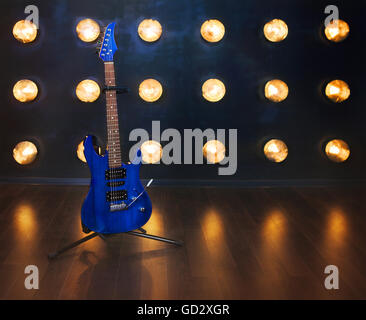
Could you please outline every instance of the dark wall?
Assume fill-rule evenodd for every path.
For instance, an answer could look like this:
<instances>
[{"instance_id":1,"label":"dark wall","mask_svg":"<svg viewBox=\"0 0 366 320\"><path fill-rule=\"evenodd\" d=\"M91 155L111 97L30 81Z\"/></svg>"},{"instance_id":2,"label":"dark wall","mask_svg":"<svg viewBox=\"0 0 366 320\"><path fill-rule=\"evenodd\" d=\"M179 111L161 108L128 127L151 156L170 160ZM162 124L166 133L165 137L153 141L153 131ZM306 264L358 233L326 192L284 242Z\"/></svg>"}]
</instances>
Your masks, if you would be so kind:
<instances>
[{"instance_id":1,"label":"dark wall","mask_svg":"<svg viewBox=\"0 0 366 320\"><path fill-rule=\"evenodd\" d=\"M24 10L29 1L2 0L1 22L0 135L0 177L30 177L85 178L89 176L88 168L76 158L75 148L86 134L92 133L105 142L105 113L103 96L93 104L81 103L75 96L75 87L80 80L93 77L103 84L103 65L95 54L94 45L82 43L76 36L75 27L80 19L90 17L103 24L116 20L118 27L116 36L119 50L115 56L118 83L128 85L132 90L131 94L119 97L119 105L122 142L126 154L133 142L128 141L129 132L135 128L145 128L151 131L151 120L160 120L163 128L203 128L238 128L238 173L231 177L218 177L216 166L199 165L173 166L144 166L142 176L166 179L233 179L237 180L318 179L356 179L365 178L365 58L365 1L331 1L340 8L340 18L348 22L351 29L350 37L342 43L334 44L323 39L322 26L325 18L324 9L330 1L280 0L206 0L122 0L65 0L31 1L40 8L40 35L34 44L24 45L14 39L11 32L14 24L25 17ZM41 92L36 101L25 105L17 102L12 95L12 87L21 77L36 80ZM338 105L328 102L322 93L325 82L337 78L344 80L351 86L350 100ZM351 156L344 164L331 163L323 154L324 142L334 138L343 138L351 147ZM30 166L21 167L12 159L12 150L16 143L25 140L35 141L39 150L38 160ZM284 139L289 148L289 156L284 163L274 164L265 159L262 153L264 141L272 137ZM289 97L282 104L273 104L263 98L263 84L271 78L283 79L290 87ZM152 105L142 101L138 95L138 84L149 76L158 79L163 85L165 91L161 100ZM223 80L227 88L227 94L221 102L213 104L205 101L201 95L201 84L212 75ZM289 36L284 42L275 44L265 41L262 30L264 24L275 17L285 20L289 27ZM200 37L200 26L206 19L217 18L226 26L226 36L219 44L209 44ZM154 44L145 43L138 37L137 26L146 17L160 20L164 30L162 38Z\"/></svg>"}]
</instances>

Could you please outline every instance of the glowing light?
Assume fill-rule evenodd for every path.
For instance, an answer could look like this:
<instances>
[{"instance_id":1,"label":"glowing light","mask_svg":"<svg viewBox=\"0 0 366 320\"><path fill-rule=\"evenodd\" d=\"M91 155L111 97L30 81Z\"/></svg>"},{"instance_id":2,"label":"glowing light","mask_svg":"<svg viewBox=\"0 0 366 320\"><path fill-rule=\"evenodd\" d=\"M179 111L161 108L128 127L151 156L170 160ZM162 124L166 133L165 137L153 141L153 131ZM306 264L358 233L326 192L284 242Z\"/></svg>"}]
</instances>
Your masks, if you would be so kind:
<instances>
[{"instance_id":1,"label":"glowing light","mask_svg":"<svg viewBox=\"0 0 366 320\"><path fill-rule=\"evenodd\" d=\"M333 207L330 211L326 219L326 229L325 227L327 246L334 248L343 243L344 244L345 237L347 236L348 231L348 227L347 214L343 211L341 207Z\"/></svg>"},{"instance_id":2,"label":"glowing light","mask_svg":"<svg viewBox=\"0 0 366 320\"><path fill-rule=\"evenodd\" d=\"M86 163L87 161L84 154L84 141L80 142L80 143L77 148L77 156L82 162Z\"/></svg>"},{"instance_id":3,"label":"glowing light","mask_svg":"<svg viewBox=\"0 0 366 320\"><path fill-rule=\"evenodd\" d=\"M22 203L20 202L15 208L14 216L15 218L15 225L19 233L26 235L26 237L19 237L20 241L23 241L29 245L29 240L33 239L34 235L36 235L38 230L37 220L35 218L35 212L34 207L30 204ZM28 249L29 251L29 246Z\"/></svg>"},{"instance_id":4,"label":"glowing light","mask_svg":"<svg viewBox=\"0 0 366 320\"><path fill-rule=\"evenodd\" d=\"M77 24L76 30L77 34L80 39L85 42L92 42L96 40L99 37L100 33L100 28L99 24L95 21L91 19L85 19L81 21Z\"/></svg>"},{"instance_id":5,"label":"glowing light","mask_svg":"<svg viewBox=\"0 0 366 320\"><path fill-rule=\"evenodd\" d=\"M336 103L340 103L348 99L350 95L350 89L347 83L341 80L332 80L326 87L325 92L327 97L332 101Z\"/></svg>"},{"instance_id":6,"label":"glowing light","mask_svg":"<svg viewBox=\"0 0 366 320\"><path fill-rule=\"evenodd\" d=\"M344 40L348 37L350 30L349 26L345 21L341 20L334 20L328 24L324 31L326 36L328 40L335 42L340 42Z\"/></svg>"},{"instance_id":7,"label":"glowing light","mask_svg":"<svg viewBox=\"0 0 366 320\"><path fill-rule=\"evenodd\" d=\"M159 162L161 159L163 154L163 150L161 144L155 141L147 141L142 144L141 148L142 156L142 160L146 163L153 164Z\"/></svg>"},{"instance_id":8,"label":"glowing light","mask_svg":"<svg viewBox=\"0 0 366 320\"><path fill-rule=\"evenodd\" d=\"M278 42L282 41L287 37L288 33L288 27L286 23L282 20L278 19L273 19L273 20L265 24L264 29L264 34L267 39L268 40L272 42Z\"/></svg>"},{"instance_id":9,"label":"glowing light","mask_svg":"<svg viewBox=\"0 0 366 320\"><path fill-rule=\"evenodd\" d=\"M139 94L142 99L147 102L154 102L158 100L159 100L162 95L163 91L163 88L159 81L158 81L154 79L147 79L140 84L139 90Z\"/></svg>"},{"instance_id":10,"label":"glowing light","mask_svg":"<svg viewBox=\"0 0 366 320\"><path fill-rule=\"evenodd\" d=\"M140 24L138 28L138 33L141 39L148 42L154 42L158 40L161 37L162 33L162 27L159 21L151 19L144 19Z\"/></svg>"},{"instance_id":11,"label":"glowing light","mask_svg":"<svg viewBox=\"0 0 366 320\"><path fill-rule=\"evenodd\" d=\"M284 101L288 96L289 89L286 83L280 80L276 79L273 80L269 81L268 81L265 86L265 97L273 102L277 102L276 103Z\"/></svg>"},{"instance_id":12,"label":"glowing light","mask_svg":"<svg viewBox=\"0 0 366 320\"><path fill-rule=\"evenodd\" d=\"M13 28L13 34L15 38L19 41L23 43L28 43L32 42L36 39L37 35L37 27L33 22L26 20L21 20L16 23Z\"/></svg>"},{"instance_id":13,"label":"glowing light","mask_svg":"<svg viewBox=\"0 0 366 320\"><path fill-rule=\"evenodd\" d=\"M347 160L349 158L350 154L350 149L348 145L345 141L339 139L335 139L327 143L325 150L327 156L331 161L338 162L343 162Z\"/></svg>"},{"instance_id":14,"label":"glowing light","mask_svg":"<svg viewBox=\"0 0 366 320\"><path fill-rule=\"evenodd\" d=\"M79 99L84 102L90 103L96 101L99 97L101 92L98 83L92 80L82 80L78 85L76 89L76 94Z\"/></svg>"},{"instance_id":15,"label":"glowing light","mask_svg":"<svg viewBox=\"0 0 366 320\"><path fill-rule=\"evenodd\" d=\"M268 160L279 163L280 162L282 162L287 158L288 154L288 149L286 145L283 141L276 139L272 139L265 144L264 149L264 153Z\"/></svg>"},{"instance_id":16,"label":"glowing light","mask_svg":"<svg viewBox=\"0 0 366 320\"><path fill-rule=\"evenodd\" d=\"M287 223L286 216L284 212L278 209L274 209L270 211L263 222L261 233L263 239L266 243L279 244L281 243L287 232Z\"/></svg>"},{"instance_id":17,"label":"glowing light","mask_svg":"<svg viewBox=\"0 0 366 320\"><path fill-rule=\"evenodd\" d=\"M36 84L33 81L29 80L21 80L17 82L13 88L13 94L16 99L21 102L30 102L34 100L37 97L38 93L38 88Z\"/></svg>"},{"instance_id":18,"label":"glowing light","mask_svg":"<svg viewBox=\"0 0 366 320\"><path fill-rule=\"evenodd\" d=\"M226 93L226 89L224 83L221 81L217 79L209 79L203 84L202 89L203 97L208 101L212 102L216 102L220 101L224 97Z\"/></svg>"},{"instance_id":19,"label":"glowing light","mask_svg":"<svg viewBox=\"0 0 366 320\"><path fill-rule=\"evenodd\" d=\"M217 140L212 140L207 142L203 148L203 155L208 159L206 160L210 163L218 163L222 161L225 157L226 148L225 148L224 144Z\"/></svg>"},{"instance_id":20,"label":"glowing light","mask_svg":"<svg viewBox=\"0 0 366 320\"><path fill-rule=\"evenodd\" d=\"M219 42L224 37L225 33L225 28L223 24L218 20L208 20L204 22L201 28L201 34L204 39L209 42Z\"/></svg>"},{"instance_id":21,"label":"glowing light","mask_svg":"<svg viewBox=\"0 0 366 320\"><path fill-rule=\"evenodd\" d=\"M219 213L213 209L210 209L204 214L202 224L204 231L205 235L209 241L213 240L212 241L221 239L223 236L223 223L221 219L221 217Z\"/></svg>"},{"instance_id":22,"label":"glowing light","mask_svg":"<svg viewBox=\"0 0 366 320\"><path fill-rule=\"evenodd\" d=\"M17 163L18 163L22 165L26 165L30 164L36 159L38 152L37 147L31 142L27 141L24 141L17 144L13 151L13 157Z\"/></svg>"}]
</instances>

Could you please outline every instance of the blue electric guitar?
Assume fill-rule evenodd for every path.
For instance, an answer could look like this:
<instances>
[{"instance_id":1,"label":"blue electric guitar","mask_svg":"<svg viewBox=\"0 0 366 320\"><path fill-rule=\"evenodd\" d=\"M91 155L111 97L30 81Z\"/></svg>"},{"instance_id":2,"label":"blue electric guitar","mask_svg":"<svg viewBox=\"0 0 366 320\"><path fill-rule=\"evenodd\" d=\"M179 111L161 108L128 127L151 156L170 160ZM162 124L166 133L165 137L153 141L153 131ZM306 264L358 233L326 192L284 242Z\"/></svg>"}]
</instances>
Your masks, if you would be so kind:
<instances>
[{"instance_id":1,"label":"blue electric guitar","mask_svg":"<svg viewBox=\"0 0 366 320\"><path fill-rule=\"evenodd\" d=\"M104 62L105 70L106 98L108 143L105 155L101 156L95 152L92 135L85 138L84 145L84 153L91 172L91 183L89 192L83 204L81 214L82 226L85 233L94 232L106 234L126 232L141 228L150 218L153 206L145 189L151 185L152 179L144 189L140 181L141 151L139 150L133 163L123 164L121 158L121 150L117 104L116 94L120 92L116 86L113 57L117 49L114 36L115 23L111 23L105 30L104 36L99 52L99 56Z\"/></svg>"}]
</instances>

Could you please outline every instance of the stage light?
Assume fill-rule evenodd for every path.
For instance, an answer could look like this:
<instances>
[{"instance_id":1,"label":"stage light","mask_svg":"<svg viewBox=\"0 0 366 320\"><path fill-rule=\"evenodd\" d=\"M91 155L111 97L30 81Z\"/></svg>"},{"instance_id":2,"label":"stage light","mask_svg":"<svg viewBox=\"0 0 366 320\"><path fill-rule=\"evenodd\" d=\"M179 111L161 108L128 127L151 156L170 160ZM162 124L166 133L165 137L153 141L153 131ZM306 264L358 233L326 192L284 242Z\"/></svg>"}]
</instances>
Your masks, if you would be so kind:
<instances>
[{"instance_id":1,"label":"stage light","mask_svg":"<svg viewBox=\"0 0 366 320\"><path fill-rule=\"evenodd\" d=\"M158 81L154 79L147 79L142 82L139 87L139 94L142 99L147 102L154 102L158 100L159 100L162 95L163 91L163 88L159 81Z\"/></svg>"},{"instance_id":2,"label":"stage light","mask_svg":"<svg viewBox=\"0 0 366 320\"><path fill-rule=\"evenodd\" d=\"M33 81L24 79L19 81L14 85L13 90L13 94L16 99L21 102L30 102L32 101L37 97L38 93L38 88L36 84Z\"/></svg>"},{"instance_id":3,"label":"stage light","mask_svg":"<svg viewBox=\"0 0 366 320\"><path fill-rule=\"evenodd\" d=\"M209 163L218 163L222 161L225 157L226 148L225 148L224 144L217 140L211 140L206 143L203 148L203 154L206 158Z\"/></svg>"},{"instance_id":4,"label":"stage light","mask_svg":"<svg viewBox=\"0 0 366 320\"><path fill-rule=\"evenodd\" d=\"M325 92L327 97L332 101L336 103L340 103L348 99L350 95L350 89L347 83L341 80L332 80L326 87Z\"/></svg>"},{"instance_id":5,"label":"stage light","mask_svg":"<svg viewBox=\"0 0 366 320\"><path fill-rule=\"evenodd\" d=\"M28 43L32 42L36 39L37 35L37 27L33 22L26 20L21 20L16 23L13 28L13 34L15 38L19 41L23 43Z\"/></svg>"},{"instance_id":6,"label":"stage light","mask_svg":"<svg viewBox=\"0 0 366 320\"><path fill-rule=\"evenodd\" d=\"M281 80L275 79L274 80L268 81L265 86L265 97L273 102L277 103L283 101L287 98L289 90L287 84Z\"/></svg>"},{"instance_id":7,"label":"stage light","mask_svg":"<svg viewBox=\"0 0 366 320\"><path fill-rule=\"evenodd\" d=\"M335 139L327 143L325 150L327 156L331 161L338 162L343 162L347 160L350 155L350 150L348 144L344 141L339 139Z\"/></svg>"},{"instance_id":8,"label":"stage light","mask_svg":"<svg viewBox=\"0 0 366 320\"><path fill-rule=\"evenodd\" d=\"M99 97L101 92L98 83L92 80L82 80L78 85L76 89L76 94L79 99L84 102L88 103L96 101Z\"/></svg>"},{"instance_id":9,"label":"stage light","mask_svg":"<svg viewBox=\"0 0 366 320\"><path fill-rule=\"evenodd\" d=\"M201 27L201 34L204 39L209 42L219 42L224 37L225 33L225 28L223 24L218 20L209 20L205 21Z\"/></svg>"},{"instance_id":10,"label":"stage light","mask_svg":"<svg viewBox=\"0 0 366 320\"><path fill-rule=\"evenodd\" d=\"M278 42L282 41L287 37L288 33L288 27L286 23L282 20L278 19L274 19L264 25L264 34L267 39L268 40L272 42Z\"/></svg>"},{"instance_id":11,"label":"stage light","mask_svg":"<svg viewBox=\"0 0 366 320\"><path fill-rule=\"evenodd\" d=\"M147 141L142 144L141 148L142 156L142 160L146 163L153 164L159 162L162 157L163 151L161 144L155 141Z\"/></svg>"},{"instance_id":12,"label":"stage light","mask_svg":"<svg viewBox=\"0 0 366 320\"><path fill-rule=\"evenodd\" d=\"M208 101L213 102L217 102L221 100L225 95L226 94L226 90L225 86L223 82L217 79L209 79L203 84L202 89L203 97Z\"/></svg>"},{"instance_id":13,"label":"stage light","mask_svg":"<svg viewBox=\"0 0 366 320\"><path fill-rule=\"evenodd\" d=\"M31 163L35 160L38 153L37 148L32 142L27 141L23 141L23 142L18 143L14 149L13 150L13 157L17 163L21 164L22 165L27 165Z\"/></svg>"},{"instance_id":14,"label":"stage light","mask_svg":"<svg viewBox=\"0 0 366 320\"><path fill-rule=\"evenodd\" d=\"M159 21L151 19L144 19L140 24L138 28L138 33L141 39L147 42L154 42L158 40L161 37L162 33L162 27Z\"/></svg>"},{"instance_id":15,"label":"stage light","mask_svg":"<svg viewBox=\"0 0 366 320\"><path fill-rule=\"evenodd\" d=\"M77 24L76 30L77 34L80 39L85 42L92 42L96 40L99 37L100 33L100 28L99 24L95 21L91 19L85 19L81 21Z\"/></svg>"},{"instance_id":16,"label":"stage light","mask_svg":"<svg viewBox=\"0 0 366 320\"><path fill-rule=\"evenodd\" d=\"M282 162L287 158L288 154L288 149L286 145L283 141L276 139L272 139L265 144L264 149L264 153L268 160L279 163L280 162Z\"/></svg>"},{"instance_id":17,"label":"stage light","mask_svg":"<svg viewBox=\"0 0 366 320\"><path fill-rule=\"evenodd\" d=\"M80 142L80 143L77 148L77 156L82 162L86 163L87 161L84 154L84 141Z\"/></svg>"},{"instance_id":18,"label":"stage light","mask_svg":"<svg viewBox=\"0 0 366 320\"><path fill-rule=\"evenodd\" d=\"M341 20L334 20L328 24L325 29L325 34L328 40L335 42L340 42L346 39L349 34L350 30L349 26L345 21Z\"/></svg>"}]
</instances>

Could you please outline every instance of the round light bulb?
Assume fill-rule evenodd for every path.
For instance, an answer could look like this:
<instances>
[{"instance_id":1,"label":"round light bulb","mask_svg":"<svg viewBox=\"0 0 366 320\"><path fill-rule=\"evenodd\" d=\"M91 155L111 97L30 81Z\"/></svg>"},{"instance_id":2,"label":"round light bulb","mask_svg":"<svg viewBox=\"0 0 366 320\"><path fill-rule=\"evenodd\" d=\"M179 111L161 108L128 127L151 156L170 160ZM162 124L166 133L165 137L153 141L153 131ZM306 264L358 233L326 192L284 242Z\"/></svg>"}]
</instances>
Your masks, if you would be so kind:
<instances>
[{"instance_id":1,"label":"round light bulb","mask_svg":"<svg viewBox=\"0 0 366 320\"><path fill-rule=\"evenodd\" d=\"M162 33L162 27L159 21L151 19L144 19L140 24L138 28L138 33L141 39L148 42L154 42L158 40L161 37Z\"/></svg>"},{"instance_id":2,"label":"round light bulb","mask_svg":"<svg viewBox=\"0 0 366 320\"><path fill-rule=\"evenodd\" d=\"M84 150L84 141L81 141L77 148L77 156L82 162L86 163L87 161L85 157Z\"/></svg>"},{"instance_id":3,"label":"round light bulb","mask_svg":"<svg viewBox=\"0 0 366 320\"><path fill-rule=\"evenodd\" d=\"M26 80L21 80L16 83L13 88L13 94L16 99L21 102L30 102L32 101L37 97L38 93L38 88L36 84L33 81L24 79Z\"/></svg>"},{"instance_id":4,"label":"round light bulb","mask_svg":"<svg viewBox=\"0 0 366 320\"><path fill-rule=\"evenodd\" d=\"M32 42L36 39L37 35L37 27L33 22L26 20L21 20L16 23L13 28L13 34L15 38L19 41L23 43L28 43Z\"/></svg>"},{"instance_id":5,"label":"round light bulb","mask_svg":"<svg viewBox=\"0 0 366 320\"><path fill-rule=\"evenodd\" d=\"M99 97L101 92L98 83L92 80L82 80L78 85L76 89L76 94L79 99L83 102L90 103L96 101Z\"/></svg>"},{"instance_id":6,"label":"round light bulb","mask_svg":"<svg viewBox=\"0 0 366 320\"><path fill-rule=\"evenodd\" d=\"M219 20L211 19L213 20L209 20L205 21L201 27L201 34L204 39L209 42L219 42L224 37L225 33L225 27Z\"/></svg>"},{"instance_id":7,"label":"round light bulb","mask_svg":"<svg viewBox=\"0 0 366 320\"><path fill-rule=\"evenodd\" d=\"M85 19L81 21L77 24L76 30L77 34L80 39L85 42L92 42L96 40L99 37L100 33L100 28L99 24L95 21L91 19Z\"/></svg>"},{"instance_id":8,"label":"round light bulb","mask_svg":"<svg viewBox=\"0 0 366 320\"><path fill-rule=\"evenodd\" d=\"M348 145L345 141L339 139L335 139L327 143L325 150L327 156L331 161L336 162L343 162L345 161L349 158L350 154L350 149Z\"/></svg>"},{"instance_id":9,"label":"round light bulb","mask_svg":"<svg viewBox=\"0 0 366 320\"><path fill-rule=\"evenodd\" d=\"M145 163L152 164L159 162L161 159L163 154L163 150L161 144L155 141L147 141L142 144L141 149L142 155L142 159Z\"/></svg>"},{"instance_id":10,"label":"round light bulb","mask_svg":"<svg viewBox=\"0 0 366 320\"><path fill-rule=\"evenodd\" d=\"M341 80L332 80L326 87L325 92L327 97L332 101L336 103L340 103L348 99L350 95L350 89L347 83Z\"/></svg>"},{"instance_id":11,"label":"round light bulb","mask_svg":"<svg viewBox=\"0 0 366 320\"><path fill-rule=\"evenodd\" d=\"M270 81L268 81L265 86L265 97L271 101L277 103L285 100L288 96L289 89L286 83L280 80L276 79Z\"/></svg>"},{"instance_id":12,"label":"round light bulb","mask_svg":"<svg viewBox=\"0 0 366 320\"><path fill-rule=\"evenodd\" d=\"M217 79L209 79L203 84L202 89L203 97L208 101L212 102L216 102L220 101L224 97L226 93L226 89L224 83L221 81Z\"/></svg>"},{"instance_id":13,"label":"round light bulb","mask_svg":"<svg viewBox=\"0 0 366 320\"><path fill-rule=\"evenodd\" d=\"M203 154L206 158L209 163L218 163L222 161L225 157L226 148L225 147L223 143L217 140L210 140L204 145L203 150Z\"/></svg>"},{"instance_id":14,"label":"round light bulb","mask_svg":"<svg viewBox=\"0 0 366 320\"><path fill-rule=\"evenodd\" d=\"M13 157L18 164L25 165L31 164L36 158L38 153L37 147L31 142L27 141L23 141L23 142L18 143L13 150Z\"/></svg>"},{"instance_id":15,"label":"round light bulb","mask_svg":"<svg viewBox=\"0 0 366 320\"><path fill-rule=\"evenodd\" d=\"M158 100L159 100L162 95L163 91L163 88L159 81L158 81L154 79L147 79L142 82L139 87L139 94L142 99L147 102L154 102Z\"/></svg>"},{"instance_id":16,"label":"round light bulb","mask_svg":"<svg viewBox=\"0 0 366 320\"><path fill-rule=\"evenodd\" d=\"M341 20L332 20L326 27L324 31L325 34L328 40L335 42L340 42L344 40L348 37L350 30L349 26L345 21Z\"/></svg>"},{"instance_id":17,"label":"round light bulb","mask_svg":"<svg viewBox=\"0 0 366 320\"><path fill-rule=\"evenodd\" d=\"M279 163L280 162L282 162L287 158L288 154L288 149L286 145L283 141L276 139L272 139L265 144L264 149L264 153L268 160Z\"/></svg>"},{"instance_id":18,"label":"round light bulb","mask_svg":"<svg viewBox=\"0 0 366 320\"><path fill-rule=\"evenodd\" d=\"M286 23L282 20L278 19L274 19L264 25L264 34L267 39L268 40L272 42L278 42L282 41L287 37L288 33L288 27Z\"/></svg>"}]
</instances>

